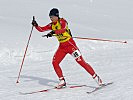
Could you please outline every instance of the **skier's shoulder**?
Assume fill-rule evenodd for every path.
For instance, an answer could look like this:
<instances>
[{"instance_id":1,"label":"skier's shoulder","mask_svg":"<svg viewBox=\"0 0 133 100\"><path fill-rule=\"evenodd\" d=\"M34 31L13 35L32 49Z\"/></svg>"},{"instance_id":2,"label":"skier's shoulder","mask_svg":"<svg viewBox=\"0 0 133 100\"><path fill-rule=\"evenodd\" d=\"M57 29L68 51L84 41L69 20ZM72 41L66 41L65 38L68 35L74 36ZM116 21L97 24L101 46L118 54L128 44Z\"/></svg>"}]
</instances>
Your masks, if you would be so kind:
<instances>
[{"instance_id":1,"label":"skier's shoulder","mask_svg":"<svg viewBox=\"0 0 133 100\"><path fill-rule=\"evenodd\" d=\"M61 22L62 21L66 21L65 18L59 18Z\"/></svg>"},{"instance_id":2,"label":"skier's shoulder","mask_svg":"<svg viewBox=\"0 0 133 100\"><path fill-rule=\"evenodd\" d=\"M67 23L67 22L64 18L60 18L60 23Z\"/></svg>"}]
</instances>

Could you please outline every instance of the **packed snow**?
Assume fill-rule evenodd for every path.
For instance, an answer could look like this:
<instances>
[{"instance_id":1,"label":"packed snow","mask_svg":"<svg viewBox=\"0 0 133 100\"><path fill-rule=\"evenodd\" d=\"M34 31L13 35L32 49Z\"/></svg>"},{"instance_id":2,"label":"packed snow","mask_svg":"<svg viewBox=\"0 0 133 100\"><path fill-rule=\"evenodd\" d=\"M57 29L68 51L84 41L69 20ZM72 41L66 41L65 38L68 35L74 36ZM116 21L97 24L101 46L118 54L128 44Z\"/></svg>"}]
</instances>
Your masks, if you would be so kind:
<instances>
[{"instance_id":1,"label":"packed snow","mask_svg":"<svg viewBox=\"0 0 133 100\"><path fill-rule=\"evenodd\" d=\"M133 52L132 54L133 48L133 18L133 0L0 0L0 66L0 100L66 100L133 100ZM53 7L57 7L60 12L60 16L66 19L72 32L73 36L78 36L82 37L106 39L122 41L127 41L128 43L111 42L103 41L86 40L74 39L76 42L84 58L95 70L101 77L104 82L113 82L113 84L107 87L95 92L91 94L85 93L92 90L92 88L86 87L72 89L68 89L54 90L44 93L38 93L30 95L23 95L19 92L31 92L35 91L54 87L58 82L57 76L54 71L52 64L52 58L58 47L58 42L55 37L49 38L43 38L42 35L49 33L47 32L39 33L34 27L33 32L30 42L27 53L22 70L19 82L17 85L16 82L20 68L26 46L31 29L32 25L31 26L32 17L35 16L38 23L42 26L46 25L50 22L49 15L48 17L49 12ZM65 59L61 62L61 66L66 79L67 85L80 85L97 86L97 85L90 75L80 66L76 63L74 59L68 54Z\"/></svg>"}]
</instances>

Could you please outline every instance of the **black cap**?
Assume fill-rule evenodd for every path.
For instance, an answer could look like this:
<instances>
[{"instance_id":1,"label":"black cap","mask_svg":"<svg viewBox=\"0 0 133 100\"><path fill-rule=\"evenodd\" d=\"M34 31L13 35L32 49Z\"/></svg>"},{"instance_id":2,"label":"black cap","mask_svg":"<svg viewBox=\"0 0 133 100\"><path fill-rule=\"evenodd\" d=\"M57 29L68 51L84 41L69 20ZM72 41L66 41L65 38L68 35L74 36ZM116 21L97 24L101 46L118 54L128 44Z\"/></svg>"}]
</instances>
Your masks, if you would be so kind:
<instances>
[{"instance_id":1,"label":"black cap","mask_svg":"<svg viewBox=\"0 0 133 100\"><path fill-rule=\"evenodd\" d=\"M55 16L59 17L59 12L57 8L54 8L50 10L49 16Z\"/></svg>"}]
</instances>

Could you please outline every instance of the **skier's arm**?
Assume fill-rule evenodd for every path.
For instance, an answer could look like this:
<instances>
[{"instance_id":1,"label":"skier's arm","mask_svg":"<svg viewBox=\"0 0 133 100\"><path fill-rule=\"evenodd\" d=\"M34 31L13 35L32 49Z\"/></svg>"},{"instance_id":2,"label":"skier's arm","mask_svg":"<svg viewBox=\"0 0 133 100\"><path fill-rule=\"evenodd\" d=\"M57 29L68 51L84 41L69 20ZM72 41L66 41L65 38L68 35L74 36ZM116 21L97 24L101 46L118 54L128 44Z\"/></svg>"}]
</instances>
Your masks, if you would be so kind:
<instances>
[{"instance_id":1,"label":"skier's arm","mask_svg":"<svg viewBox=\"0 0 133 100\"><path fill-rule=\"evenodd\" d=\"M49 31L47 30L52 30L51 24L49 24L43 27L39 26L36 26L36 29L40 32Z\"/></svg>"},{"instance_id":2,"label":"skier's arm","mask_svg":"<svg viewBox=\"0 0 133 100\"><path fill-rule=\"evenodd\" d=\"M60 34L65 32L66 30L67 22L63 19L60 20L61 28L62 29L56 30L55 29L55 34Z\"/></svg>"}]
</instances>

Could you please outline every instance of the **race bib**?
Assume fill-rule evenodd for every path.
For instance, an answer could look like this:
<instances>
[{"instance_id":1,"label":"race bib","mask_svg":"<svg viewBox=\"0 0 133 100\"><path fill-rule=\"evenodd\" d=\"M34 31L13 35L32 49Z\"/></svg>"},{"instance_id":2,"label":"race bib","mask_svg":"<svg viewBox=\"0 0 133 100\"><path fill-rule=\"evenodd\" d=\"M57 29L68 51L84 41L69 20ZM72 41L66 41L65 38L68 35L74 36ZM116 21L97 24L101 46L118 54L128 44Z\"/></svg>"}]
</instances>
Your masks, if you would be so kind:
<instances>
[{"instance_id":1,"label":"race bib","mask_svg":"<svg viewBox=\"0 0 133 100\"><path fill-rule=\"evenodd\" d=\"M79 50L75 50L71 55L76 59L81 56L81 54Z\"/></svg>"}]
</instances>

